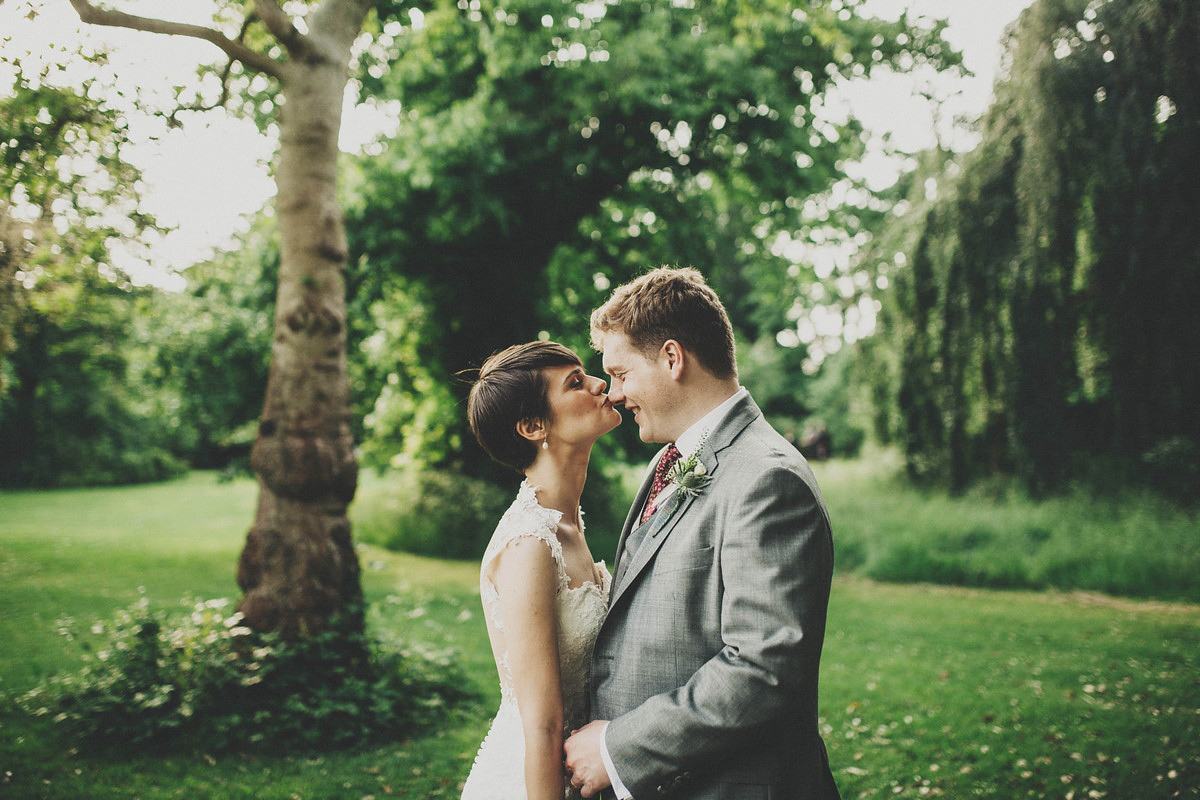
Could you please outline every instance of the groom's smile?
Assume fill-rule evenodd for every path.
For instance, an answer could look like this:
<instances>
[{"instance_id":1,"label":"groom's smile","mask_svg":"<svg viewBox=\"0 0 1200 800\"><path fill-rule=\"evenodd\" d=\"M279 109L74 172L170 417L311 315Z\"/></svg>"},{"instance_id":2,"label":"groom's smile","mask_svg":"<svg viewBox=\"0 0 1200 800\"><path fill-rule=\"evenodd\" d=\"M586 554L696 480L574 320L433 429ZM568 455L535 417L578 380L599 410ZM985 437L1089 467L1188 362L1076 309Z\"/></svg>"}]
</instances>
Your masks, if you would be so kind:
<instances>
[{"instance_id":1,"label":"groom's smile","mask_svg":"<svg viewBox=\"0 0 1200 800\"><path fill-rule=\"evenodd\" d=\"M603 335L603 368L610 377L609 400L614 406L620 405L630 412L639 428L639 436L643 442L670 442L670 431L662 429L665 421L663 412L668 410L663 383L667 380L658 368L657 364L632 345L627 335L616 332L608 332Z\"/></svg>"}]
</instances>

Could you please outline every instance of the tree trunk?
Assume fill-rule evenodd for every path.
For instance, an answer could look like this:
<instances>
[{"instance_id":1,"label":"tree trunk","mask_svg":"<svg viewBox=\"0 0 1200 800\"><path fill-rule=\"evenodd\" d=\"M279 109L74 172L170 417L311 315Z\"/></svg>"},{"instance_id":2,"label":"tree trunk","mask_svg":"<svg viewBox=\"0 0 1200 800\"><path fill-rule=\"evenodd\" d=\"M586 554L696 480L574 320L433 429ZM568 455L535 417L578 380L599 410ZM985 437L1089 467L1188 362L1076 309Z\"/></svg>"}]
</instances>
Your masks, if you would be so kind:
<instances>
[{"instance_id":1,"label":"tree trunk","mask_svg":"<svg viewBox=\"0 0 1200 800\"><path fill-rule=\"evenodd\" d=\"M237 579L245 594L238 608L252 628L279 632L289 639L324 630L331 621L341 630L363 629L360 567L351 539L347 508L356 491L357 469L351 430L346 347L344 277L347 255L343 218L336 197L337 143L350 42L342 59L315 52L307 58L291 58L282 81L283 107L279 115L280 137L276 204L281 236L281 261L271 362L264 408L250 461L261 486L256 516L240 558Z\"/></svg>"},{"instance_id":2,"label":"tree trunk","mask_svg":"<svg viewBox=\"0 0 1200 800\"><path fill-rule=\"evenodd\" d=\"M83 22L206 40L248 69L278 78L282 100L277 118L280 134L276 203L281 237L281 260L271 363L264 409L250 459L261 486L256 516L239 561L237 580L245 594L239 606L249 626L293 638L326 629L334 619L341 630L362 630L363 620L359 564L351 540L347 508L356 491L357 471L351 431L345 324L345 271L347 255L343 217L336 198L337 143L352 46L371 6L370 0L327 0L307 8L301 32L278 0L254 0L236 40L217 30L98 8L87 0L69 0ZM250 23L261 23L281 47L260 52L244 43Z\"/></svg>"}]
</instances>

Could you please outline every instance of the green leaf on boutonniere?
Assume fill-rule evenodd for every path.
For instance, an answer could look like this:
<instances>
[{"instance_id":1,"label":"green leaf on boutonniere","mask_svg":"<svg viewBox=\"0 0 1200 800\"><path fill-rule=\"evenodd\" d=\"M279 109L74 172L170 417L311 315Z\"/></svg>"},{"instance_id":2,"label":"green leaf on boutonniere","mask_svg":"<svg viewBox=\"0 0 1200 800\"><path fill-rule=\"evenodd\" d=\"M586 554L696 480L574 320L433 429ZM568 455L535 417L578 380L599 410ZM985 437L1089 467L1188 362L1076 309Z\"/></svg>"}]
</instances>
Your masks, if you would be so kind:
<instances>
[{"instance_id":1,"label":"green leaf on boutonniere","mask_svg":"<svg viewBox=\"0 0 1200 800\"><path fill-rule=\"evenodd\" d=\"M681 458L672 466L667 475L668 480L676 486L676 490L684 498L698 496L712 479L704 465L699 459L698 452L685 458Z\"/></svg>"}]
</instances>

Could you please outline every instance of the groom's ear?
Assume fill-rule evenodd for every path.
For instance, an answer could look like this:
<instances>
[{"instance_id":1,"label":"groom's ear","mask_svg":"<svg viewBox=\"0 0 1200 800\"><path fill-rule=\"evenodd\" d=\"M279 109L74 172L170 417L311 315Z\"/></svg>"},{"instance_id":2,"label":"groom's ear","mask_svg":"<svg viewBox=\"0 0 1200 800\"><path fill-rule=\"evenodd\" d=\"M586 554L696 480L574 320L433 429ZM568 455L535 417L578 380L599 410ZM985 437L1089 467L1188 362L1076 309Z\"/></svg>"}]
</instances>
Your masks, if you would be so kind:
<instances>
[{"instance_id":1,"label":"groom's ear","mask_svg":"<svg viewBox=\"0 0 1200 800\"><path fill-rule=\"evenodd\" d=\"M679 380L682 376L686 364L689 357L686 351L678 341L669 338L662 346L660 353L661 358L674 380Z\"/></svg>"},{"instance_id":2,"label":"groom's ear","mask_svg":"<svg viewBox=\"0 0 1200 800\"><path fill-rule=\"evenodd\" d=\"M544 440L546 436L546 427L543 420L536 418L528 418L516 422L516 431L518 435L537 444Z\"/></svg>"}]
</instances>

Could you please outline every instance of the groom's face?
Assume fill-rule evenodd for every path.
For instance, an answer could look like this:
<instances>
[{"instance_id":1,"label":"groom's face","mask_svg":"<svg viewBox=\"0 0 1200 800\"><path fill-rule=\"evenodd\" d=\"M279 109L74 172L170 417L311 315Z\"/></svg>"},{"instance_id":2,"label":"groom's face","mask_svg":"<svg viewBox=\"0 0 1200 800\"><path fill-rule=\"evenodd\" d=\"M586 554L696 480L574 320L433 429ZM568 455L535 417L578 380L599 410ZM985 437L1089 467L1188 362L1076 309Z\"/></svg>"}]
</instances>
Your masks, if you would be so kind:
<instances>
[{"instance_id":1,"label":"groom's face","mask_svg":"<svg viewBox=\"0 0 1200 800\"><path fill-rule=\"evenodd\" d=\"M673 440L675 433L672 426L671 413L674 404L670 399L673 386L668 369L663 361L647 357L633 346L625 333L609 332L603 335L602 341L604 370L610 376L609 399L613 405L622 405L633 414L634 421L638 426L640 439L645 442L665 443Z\"/></svg>"}]
</instances>

